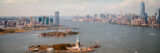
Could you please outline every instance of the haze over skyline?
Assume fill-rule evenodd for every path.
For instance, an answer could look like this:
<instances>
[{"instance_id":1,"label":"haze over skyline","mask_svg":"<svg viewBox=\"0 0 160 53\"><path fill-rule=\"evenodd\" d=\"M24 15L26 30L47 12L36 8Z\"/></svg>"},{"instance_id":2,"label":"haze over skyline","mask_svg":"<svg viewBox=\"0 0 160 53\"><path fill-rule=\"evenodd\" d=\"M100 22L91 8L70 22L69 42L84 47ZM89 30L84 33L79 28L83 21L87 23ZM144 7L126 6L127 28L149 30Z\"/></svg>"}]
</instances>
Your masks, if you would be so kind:
<instances>
[{"instance_id":1,"label":"haze over skyline","mask_svg":"<svg viewBox=\"0 0 160 53\"><path fill-rule=\"evenodd\" d=\"M98 14L101 13L120 13L120 11L123 13L130 13L139 14L140 12L140 2L143 0L0 0L0 16L33 16L50 15L54 15L54 14L55 11L59 11L61 16L67 16L84 15L88 14L92 15L96 13ZM146 7L146 13L148 13L150 15L154 15L154 14L159 7L160 9L160 0L144 0Z\"/></svg>"}]
</instances>

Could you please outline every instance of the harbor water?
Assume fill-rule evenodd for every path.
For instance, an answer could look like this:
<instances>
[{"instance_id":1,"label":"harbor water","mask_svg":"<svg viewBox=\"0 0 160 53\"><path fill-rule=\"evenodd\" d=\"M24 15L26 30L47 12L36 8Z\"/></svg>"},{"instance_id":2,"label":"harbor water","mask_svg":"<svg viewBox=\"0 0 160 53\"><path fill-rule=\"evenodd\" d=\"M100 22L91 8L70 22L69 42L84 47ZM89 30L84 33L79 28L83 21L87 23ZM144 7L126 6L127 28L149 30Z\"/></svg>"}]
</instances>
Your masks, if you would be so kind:
<instances>
[{"instance_id":1,"label":"harbor water","mask_svg":"<svg viewBox=\"0 0 160 53\"><path fill-rule=\"evenodd\" d=\"M25 51L29 50L28 49L28 46L32 45L45 44L52 45L50 44L68 43L74 43L76 42L76 38L77 36L81 38L80 39L81 44L82 44L89 47L90 46L94 45L96 43L100 44L101 46L100 48L96 48L94 52L87 52L90 53L137 53L160 53L160 29L152 28L148 27L144 27L130 26L113 24L105 23L98 23L80 22L75 22L64 19L62 19L61 22L65 27L78 28L77 30L81 33L80 34L71 36L67 36L62 38L52 37L46 37L44 38L38 37L39 34L43 32L48 32L53 31L55 30L46 30L36 31L17 33L0 35L0 53L30 53Z\"/></svg>"}]
</instances>

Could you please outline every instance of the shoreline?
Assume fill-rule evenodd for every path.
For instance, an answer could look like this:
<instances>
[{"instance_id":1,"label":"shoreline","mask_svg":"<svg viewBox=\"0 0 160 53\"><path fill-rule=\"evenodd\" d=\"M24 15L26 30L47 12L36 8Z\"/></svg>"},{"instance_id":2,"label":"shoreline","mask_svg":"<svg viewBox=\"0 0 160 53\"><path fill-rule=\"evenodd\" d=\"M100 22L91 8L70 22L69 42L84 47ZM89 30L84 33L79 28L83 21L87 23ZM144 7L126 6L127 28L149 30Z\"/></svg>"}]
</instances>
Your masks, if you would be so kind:
<instances>
[{"instance_id":1,"label":"shoreline","mask_svg":"<svg viewBox=\"0 0 160 53\"><path fill-rule=\"evenodd\" d=\"M41 27L35 28L29 27L31 28L23 28L17 29L19 28L14 28L6 29L8 28L4 29L3 28L4 32L0 32L0 36L1 35L12 33L16 33L25 32L33 31L46 30L52 30L65 29L79 29L77 28L72 28L60 27Z\"/></svg>"},{"instance_id":2,"label":"shoreline","mask_svg":"<svg viewBox=\"0 0 160 53\"><path fill-rule=\"evenodd\" d=\"M96 50L87 50L89 51L84 50L80 51L74 50L55 50L51 52L92 52Z\"/></svg>"},{"instance_id":3,"label":"shoreline","mask_svg":"<svg viewBox=\"0 0 160 53\"><path fill-rule=\"evenodd\" d=\"M75 46L76 48L76 44L64 43L62 43L60 44L45 45L32 45L28 47L28 51L31 52L92 52L96 50L93 48L100 48L98 47L91 47L93 46L90 47L85 47L82 45L79 46L81 47L76 49ZM92 45L94 46L96 45Z\"/></svg>"},{"instance_id":4,"label":"shoreline","mask_svg":"<svg viewBox=\"0 0 160 53\"><path fill-rule=\"evenodd\" d=\"M111 24L122 25L133 26L140 27L144 27L155 28L160 29L160 26L156 26L148 25L137 25L125 24L121 24L109 22L104 22L107 23ZM97 23L105 23L103 22L94 22ZM75 22L81 22L79 21L72 21ZM84 21L82 22L86 22L88 21ZM90 23L89 21L88 23Z\"/></svg>"},{"instance_id":5,"label":"shoreline","mask_svg":"<svg viewBox=\"0 0 160 53\"><path fill-rule=\"evenodd\" d=\"M160 27L153 26L145 25L135 25L125 24L121 24L113 23L109 23L109 24L122 25L129 26L142 27L155 28L160 29Z\"/></svg>"},{"instance_id":6,"label":"shoreline","mask_svg":"<svg viewBox=\"0 0 160 53\"><path fill-rule=\"evenodd\" d=\"M75 35L79 34L79 32L67 31L63 32L50 32L42 33L38 36L41 37L55 37L53 36L58 37L63 37L71 35Z\"/></svg>"},{"instance_id":7,"label":"shoreline","mask_svg":"<svg viewBox=\"0 0 160 53\"><path fill-rule=\"evenodd\" d=\"M11 32L0 32L0 36L6 34L18 33L27 32L31 31L32 30L28 30L24 31L20 31L16 32L9 33Z\"/></svg>"}]
</instances>

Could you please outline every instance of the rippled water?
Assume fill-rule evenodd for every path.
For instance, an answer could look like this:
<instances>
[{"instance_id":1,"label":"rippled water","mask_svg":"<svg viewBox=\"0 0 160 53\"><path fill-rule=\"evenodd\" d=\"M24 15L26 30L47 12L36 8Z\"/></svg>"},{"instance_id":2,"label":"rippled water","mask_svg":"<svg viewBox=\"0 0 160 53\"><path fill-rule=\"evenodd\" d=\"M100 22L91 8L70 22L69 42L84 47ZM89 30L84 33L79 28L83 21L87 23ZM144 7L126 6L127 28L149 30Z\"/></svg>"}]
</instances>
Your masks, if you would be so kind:
<instances>
[{"instance_id":1,"label":"rippled water","mask_svg":"<svg viewBox=\"0 0 160 53\"><path fill-rule=\"evenodd\" d=\"M96 49L96 51L89 53L135 53L136 51L139 53L160 53L160 29L151 28L147 27L138 27L130 26L120 25L104 23L95 23L79 22L75 22L63 20L62 19L61 23L65 24L66 27L74 27L79 28L78 31L80 31L80 34L77 35L80 37L80 41L82 45L89 46L95 44L95 42L98 42L102 47ZM38 37L38 33L39 34L43 32L48 32L49 30L45 31L37 31L27 32L19 33L9 34L1 35L0 38L0 53L27 53L27 47L31 45L44 44L50 44L67 43L75 43L76 41L76 37L78 36L67 36L63 38L58 38L54 37L50 38L42 38Z\"/></svg>"}]
</instances>

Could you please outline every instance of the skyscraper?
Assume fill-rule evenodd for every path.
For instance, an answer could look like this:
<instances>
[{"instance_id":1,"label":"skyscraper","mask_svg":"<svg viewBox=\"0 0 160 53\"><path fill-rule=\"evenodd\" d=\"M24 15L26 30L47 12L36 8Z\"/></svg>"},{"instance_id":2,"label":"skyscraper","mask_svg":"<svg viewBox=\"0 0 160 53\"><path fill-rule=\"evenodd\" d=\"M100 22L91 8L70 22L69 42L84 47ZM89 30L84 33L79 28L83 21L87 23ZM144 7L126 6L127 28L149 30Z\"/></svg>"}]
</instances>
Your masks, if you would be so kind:
<instances>
[{"instance_id":1,"label":"skyscraper","mask_svg":"<svg viewBox=\"0 0 160 53\"><path fill-rule=\"evenodd\" d=\"M4 26L7 27L7 22L9 21L5 20L4 22Z\"/></svg>"},{"instance_id":2,"label":"skyscraper","mask_svg":"<svg viewBox=\"0 0 160 53\"><path fill-rule=\"evenodd\" d=\"M42 16L42 24L45 25L46 20L46 16Z\"/></svg>"},{"instance_id":3,"label":"skyscraper","mask_svg":"<svg viewBox=\"0 0 160 53\"><path fill-rule=\"evenodd\" d=\"M55 14L55 25L58 26L59 26L59 11L56 11Z\"/></svg>"},{"instance_id":4,"label":"skyscraper","mask_svg":"<svg viewBox=\"0 0 160 53\"><path fill-rule=\"evenodd\" d=\"M142 1L144 0L142 0L141 5L141 15L140 13L141 18L143 18L144 19L146 24L148 24L147 18L148 17L146 12L145 14L145 3Z\"/></svg>"},{"instance_id":5,"label":"skyscraper","mask_svg":"<svg viewBox=\"0 0 160 53\"><path fill-rule=\"evenodd\" d=\"M141 11L140 15L141 17L145 15L145 3L142 1L144 0L142 0L141 5Z\"/></svg>"},{"instance_id":6,"label":"skyscraper","mask_svg":"<svg viewBox=\"0 0 160 53\"><path fill-rule=\"evenodd\" d=\"M157 18L156 20L157 16L157 13L155 13L154 21L157 25Z\"/></svg>"},{"instance_id":7,"label":"skyscraper","mask_svg":"<svg viewBox=\"0 0 160 53\"><path fill-rule=\"evenodd\" d=\"M31 16L30 18L30 23L31 27L33 25L33 21Z\"/></svg>"},{"instance_id":8,"label":"skyscraper","mask_svg":"<svg viewBox=\"0 0 160 53\"><path fill-rule=\"evenodd\" d=\"M39 17L38 22L42 22L42 17Z\"/></svg>"},{"instance_id":9,"label":"skyscraper","mask_svg":"<svg viewBox=\"0 0 160 53\"><path fill-rule=\"evenodd\" d=\"M147 16L148 17L147 13L146 12L144 15L145 23L148 24Z\"/></svg>"},{"instance_id":10,"label":"skyscraper","mask_svg":"<svg viewBox=\"0 0 160 53\"><path fill-rule=\"evenodd\" d=\"M52 25L53 21L53 17L50 18L50 22Z\"/></svg>"},{"instance_id":11,"label":"skyscraper","mask_svg":"<svg viewBox=\"0 0 160 53\"><path fill-rule=\"evenodd\" d=\"M160 24L160 7L158 10L158 24Z\"/></svg>"},{"instance_id":12,"label":"skyscraper","mask_svg":"<svg viewBox=\"0 0 160 53\"><path fill-rule=\"evenodd\" d=\"M45 16L42 16L42 24L45 25L49 25L49 17Z\"/></svg>"},{"instance_id":13,"label":"skyscraper","mask_svg":"<svg viewBox=\"0 0 160 53\"><path fill-rule=\"evenodd\" d=\"M46 23L44 24L49 25L49 17L46 17Z\"/></svg>"}]
</instances>

